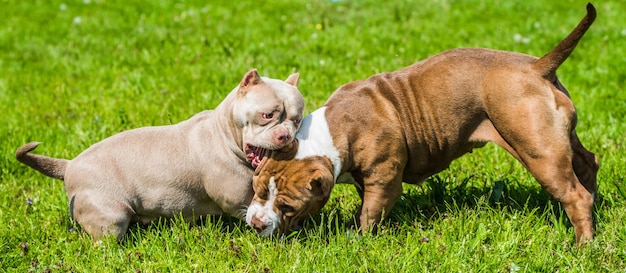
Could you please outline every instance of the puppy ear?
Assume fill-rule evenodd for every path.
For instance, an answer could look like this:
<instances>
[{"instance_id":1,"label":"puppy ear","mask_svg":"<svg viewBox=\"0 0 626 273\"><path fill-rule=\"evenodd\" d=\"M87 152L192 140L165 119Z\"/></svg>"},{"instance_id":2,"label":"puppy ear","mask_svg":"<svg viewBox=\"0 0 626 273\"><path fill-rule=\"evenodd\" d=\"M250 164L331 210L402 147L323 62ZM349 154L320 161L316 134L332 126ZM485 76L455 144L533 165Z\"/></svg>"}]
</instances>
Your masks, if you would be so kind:
<instances>
[{"instance_id":1,"label":"puppy ear","mask_svg":"<svg viewBox=\"0 0 626 273\"><path fill-rule=\"evenodd\" d=\"M256 174L253 176L252 183L252 188L254 192L255 195L264 200L267 199L267 190L269 185L269 181L271 178L267 172L263 172L265 173Z\"/></svg>"},{"instance_id":2,"label":"puppy ear","mask_svg":"<svg viewBox=\"0 0 626 273\"><path fill-rule=\"evenodd\" d=\"M241 88L240 89L255 85L256 85L262 82L262 80L258 73L256 69L250 69L244 76L239 86Z\"/></svg>"},{"instance_id":3,"label":"puppy ear","mask_svg":"<svg viewBox=\"0 0 626 273\"><path fill-rule=\"evenodd\" d=\"M332 174L328 170L324 168L325 169L318 169L316 175L310 180L309 187L310 191L315 195L326 202L330 196L332 189L334 185L334 179Z\"/></svg>"},{"instance_id":4,"label":"puppy ear","mask_svg":"<svg viewBox=\"0 0 626 273\"><path fill-rule=\"evenodd\" d=\"M297 87L299 78L299 73L292 73L285 81L285 82L293 86Z\"/></svg>"}]
</instances>

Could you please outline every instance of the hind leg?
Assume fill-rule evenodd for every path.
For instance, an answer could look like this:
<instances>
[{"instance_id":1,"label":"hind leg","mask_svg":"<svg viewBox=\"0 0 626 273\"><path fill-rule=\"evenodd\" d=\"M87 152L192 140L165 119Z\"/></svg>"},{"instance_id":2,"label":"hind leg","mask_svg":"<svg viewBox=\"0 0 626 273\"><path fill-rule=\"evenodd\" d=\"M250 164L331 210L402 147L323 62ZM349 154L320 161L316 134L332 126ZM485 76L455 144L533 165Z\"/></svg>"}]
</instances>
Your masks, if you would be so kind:
<instances>
[{"instance_id":1,"label":"hind leg","mask_svg":"<svg viewBox=\"0 0 626 273\"><path fill-rule=\"evenodd\" d=\"M561 203L575 229L577 243L592 239L593 233L592 208L594 200L591 194L580 182L576 176L572 164L572 158L568 151L564 153L550 156L532 157L526 155L522 155L523 160L526 162L528 169L548 193Z\"/></svg>"},{"instance_id":2,"label":"hind leg","mask_svg":"<svg viewBox=\"0 0 626 273\"><path fill-rule=\"evenodd\" d=\"M596 178L597 166L594 155L580 146L573 145L569 148L567 139L544 141L524 141L520 143L506 141L494 128L489 136L490 140L502 147L510 153L524 165L548 193L562 204L575 229L577 242L581 242L592 238L593 226L591 214L593 199L592 195L596 192L589 189L596 189ZM525 135L523 134L515 134L518 141Z\"/></svg>"},{"instance_id":3,"label":"hind leg","mask_svg":"<svg viewBox=\"0 0 626 273\"><path fill-rule=\"evenodd\" d=\"M70 197L70 210L73 219L77 221L86 232L91 235L93 240L97 241L102 239L106 236L114 236L119 241L128 229L133 213L131 209L126 205L110 199L102 198L91 195L84 195L78 194Z\"/></svg>"},{"instance_id":4,"label":"hind leg","mask_svg":"<svg viewBox=\"0 0 626 273\"><path fill-rule=\"evenodd\" d=\"M597 168L594 170L583 157L573 153L569 146L567 147L553 143L547 145L554 146L563 146L557 148L544 146L545 151L538 153L528 153L524 148L514 144L506 149L522 162L535 178L550 195L562 204L575 230L577 242L583 242L593 238L593 225L591 212L594 200L592 193L587 189L595 187L595 175ZM582 162L590 167L580 168L572 168ZM579 179L579 177L587 179L583 184Z\"/></svg>"},{"instance_id":5,"label":"hind leg","mask_svg":"<svg viewBox=\"0 0 626 273\"><path fill-rule=\"evenodd\" d=\"M595 191L595 175L597 168L595 161L595 156L584 149L575 135L574 130L576 117L574 108L570 101L563 94L557 93L556 97L557 107L553 103L556 98L548 99L544 98L536 100L532 98L522 101L508 103L507 108L500 111L493 111L490 115L496 134L492 134L492 140L514 155L531 173L535 178L550 195L561 203L575 229L577 243L592 239L593 235L592 208L594 201L592 195Z\"/></svg>"},{"instance_id":6,"label":"hind leg","mask_svg":"<svg viewBox=\"0 0 626 273\"><path fill-rule=\"evenodd\" d=\"M597 156L585 149L578 137L575 131L576 130L572 130L571 137L571 144L573 151L573 159L572 163L575 173L579 180L582 184L592 195L595 198L598 189L596 177L600 166L598 160Z\"/></svg>"}]
</instances>

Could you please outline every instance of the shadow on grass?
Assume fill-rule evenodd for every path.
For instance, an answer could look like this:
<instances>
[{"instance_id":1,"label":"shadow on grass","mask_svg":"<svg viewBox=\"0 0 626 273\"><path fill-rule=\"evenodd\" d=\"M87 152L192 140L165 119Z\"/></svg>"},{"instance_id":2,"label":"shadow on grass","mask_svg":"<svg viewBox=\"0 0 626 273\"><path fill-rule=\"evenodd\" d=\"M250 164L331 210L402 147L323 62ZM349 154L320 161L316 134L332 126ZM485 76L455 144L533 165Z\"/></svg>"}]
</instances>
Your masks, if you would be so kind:
<instances>
[{"instance_id":1,"label":"shadow on grass","mask_svg":"<svg viewBox=\"0 0 626 273\"><path fill-rule=\"evenodd\" d=\"M486 207L494 210L528 212L534 211L536 215L550 215L556 219L561 219L568 228L572 226L560 204L551 197L539 184L529 185L505 179L488 182L481 186L476 186L472 176L459 180L436 175L424 182L422 186L409 185L405 184L405 191L396 203L386 219L379 227L383 229L396 229L416 224L426 229L431 229L434 220L443 218L457 210L479 210ZM291 236L303 239L310 236L328 235L332 236L350 229L356 230L358 216L354 216L358 209L351 212L342 207L342 201L331 200L321 214L313 216L302 223L301 231L320 229L322 225L325 230L311 233L303 232ZM594 223L598 208L612 206L611 202L605 202L603 196L599 195L594 206Z\"/></svg>"},{"instance_id":2,"label":"shadow on grass","mask_svg":"<svg viewBox=\"0 0 626 273\"><path fill-rule=\"evenodd\" d=\"M571 228L571 224L558 202L552 199L539 185L529 185L505 179L488 182L478 186L473 176L457 180L455 178L435 175L419 186L404 184L405 190L384 222L380 225L380 229L396 229L417 224L423 229L432 229L433 222L459 210L479 210L486 207L495 210L528 212L533 211L539 215L551 215L558 219L564 219L562 223ZM277 240L292 239L303 241L324 239L351 231L357 232L356 215L358 208L357 200L339 196L331 199L322 212L312 216L303 222L292 232L273 238ZM180 217L159 220L146 225L132 224L120 243L124 245L137 244L150 233L169 233L173 224L179 229L189 229L200 228L201 232L217 232L232 237L253 235L254 231L241 219L228 215L205 216L192 223L187 223ZM612 206L610 201L606 202L600 194L593 209ZM70 229L81 229L76 223L68 223Z\"/></svg>"},{"instance_id":3,"label":"shadow on grass","mask_svg":"<svg viewBox=\"0 0 626 273\"><path fill-rule=\"evenodd\" d=\"M144 238L153 238L152 235L157 234L157 238L178 237L179 242L184 239L187 240L191 237L216 237L216 234L210 234L210 232L218 233L222 235L235 235L238 233L255 232L248 227L245 221L233 216L226 215L211 215L202 217L193 222L185 221L182 216L178 216L171 218L165 218L156 220L148 224L131 223L127 231L119 243L126 246L140 244Z\"/></svg>"}]
</instances>

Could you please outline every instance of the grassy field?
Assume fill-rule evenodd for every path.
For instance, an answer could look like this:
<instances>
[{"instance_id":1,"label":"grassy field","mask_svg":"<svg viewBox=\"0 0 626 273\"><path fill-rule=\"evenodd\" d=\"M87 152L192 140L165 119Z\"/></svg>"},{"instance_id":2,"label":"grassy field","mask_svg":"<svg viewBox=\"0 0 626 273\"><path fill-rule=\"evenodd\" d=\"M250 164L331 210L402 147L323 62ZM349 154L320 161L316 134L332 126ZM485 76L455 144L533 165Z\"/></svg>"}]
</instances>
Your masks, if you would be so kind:
<instances>
[{"instance_id":1,"label":"grassy field","mask_svg":"<svg viewBox=\"0 0 626 273\"><path fill-rule=\"evenodd\" d=\"M350 185L338 185L323 212L302 224L302 229L281 238L259 238L245 223L230 217L213 217L194 225L178 220L158 222L144 228L133 227L120 244L109 240L96 245L70 218L62 181L50 179L14 160L14 149L29 141L43 141L37 152L57 157L72 158L90 145L117 132L136 127L177 123L204 109L214 108L250 68L257 67L262 75L284 79L292 72L301 72L300 88L306 100L307 112L317 109L339 85L380 72L395 70L442 51L457 47L488 47L540 56L552 49L584 16L586 0L384 1L366 0L304 1L122 1L118 0L46 1L1 0L0 16L0 111L0 271L17 272L419 272L623 272L626 267L626 170L624 166L626 130L626 26L623 19L626 2L618 0L597 1L598 18L572 55L558 71L562 82L568 87L579 112L578 133L586 147L600 156L602 166L598 176L601 197L594 208L597 239L580 249L574 248L574 230L559 204L551 200L522 166L502 150L491 144L454 162L449 169L429 179L422 187L406 185L404 193L377 236L361 236L350 227L360 200Z\"/></svg>"}]
</instances>

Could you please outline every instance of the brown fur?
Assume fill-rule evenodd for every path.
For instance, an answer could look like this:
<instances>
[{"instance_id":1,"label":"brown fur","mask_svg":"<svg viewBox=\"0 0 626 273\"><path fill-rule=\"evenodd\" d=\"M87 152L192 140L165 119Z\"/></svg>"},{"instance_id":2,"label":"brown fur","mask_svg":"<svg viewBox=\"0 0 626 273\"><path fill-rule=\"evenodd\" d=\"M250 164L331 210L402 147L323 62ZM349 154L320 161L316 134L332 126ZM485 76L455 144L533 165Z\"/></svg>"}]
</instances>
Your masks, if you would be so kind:
<instances>
[{"instance_id":1,"label":"brown fur","mask_svg":"<svg viewBox=\"0 0 626 273\"><path fill-rule=\"evenodd\" d=\"M325 114L334 145L339 152L343 173L351 173L363 202L359 221L364 230L381 221L383 213L390 211L402 192L402 182L418 184L428 177L447 168L454 159L490 141L504 148L523 164L551 196L561 202L575 229L578 242L593 238L591 209L597 188L596 175L599 166L596 156L582 146L575 131L576 111L567 91L556 77L555 70L569 55L595 19L595 9L589 3L587 14L573 32L541 59L518 53L479 48L450 50L395 72L379 74L341 86L327 101ZM314 156L303 159L264 164L260 173L272 173L277 181L278 194L286 200L299 200L297 205L288 204L311 213L310 206L318 210L326 199L315 197L319 194L302 190L302 185L307 185L314 170L323 166L311 165L311 160L325 160L321 157ZM254 177L254 187L263 190L259 184L267 183L267 174ZM322 180L324 189L331 189L335 181L327 178ZM303 217L296 217L289 222L296 222Z\"/></svg>"}]
</instances>

